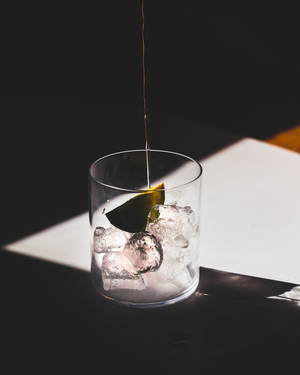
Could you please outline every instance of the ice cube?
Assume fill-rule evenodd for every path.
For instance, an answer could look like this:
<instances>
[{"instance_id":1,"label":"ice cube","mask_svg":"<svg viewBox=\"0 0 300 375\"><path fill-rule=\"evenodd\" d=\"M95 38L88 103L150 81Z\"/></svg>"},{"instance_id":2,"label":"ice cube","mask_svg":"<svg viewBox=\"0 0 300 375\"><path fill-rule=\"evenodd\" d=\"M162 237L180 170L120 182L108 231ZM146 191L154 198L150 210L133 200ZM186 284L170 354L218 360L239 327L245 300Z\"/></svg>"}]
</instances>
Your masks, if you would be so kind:
<instances>
[{"instance_id":1,"label":"ice cube","mask_svg":"<svg viewBox=\"0 0 300 375\"><path fill-rule=\"evenodd\" d=\"M153 272L159 269L161 265L163 258L163 251L162 247L160 243L154 235L147 232L138 232L131 237L125 246L123 250L123 254L129 259L134 266L137 273L144 273L149 271Z\"/></svg>"},{"instance_id":2,"label":"ice cube","mask_svg":"<svg viewBox=\"0 0 300 375\"><path fill-rule=\"evenodd\" d=\"M102 269L107 271L108 274L113 277L124 278L131 278L135 276L135 269L131 262L130 261L122 252L116 251L108 251L104 256L102 260Z\"/></svg>"},{"instance_id":3,"label":"ice cube","mask_svg":"<svg viewBox=\"0 0 300 375\"><path fill-rule=\"evenodd\" d=\"M180 232L178 235L173 238L173 243L175 247L187 248L189 246L189 242Z\"/></svg>"},{"instance_id":4,"label":"ice cube","mask_svg":"<svg viewBox=\"0 0 300 375\"><path fill-rule=\"evenodd\" d=\"M97 253L104 253L111 250L117 250L121 251L124 247L128 239L126 232L120 230L114 227L110 227L106 229L102 227L97 227L94 232L94 251Z\"/></svg>"},{"instance_id":5,"label":"ice cube","mask_svg":"<svg viewBox=\"0 0 300 375\"><path fill-rule=\"evenodd\" d=\"M164 257L164 260L161 266L157 272L149 274L148 275L149 280L151 283L154 282L162 283L171 279L174 275L174 268L172 264Z\"/></svg>"},{"instance_id":6,"label":"ice cube","mask_svg":"<svg viewBox=\"0 0 300 375\"><path fill-rule=\"evenodd\" d=\"M148 274L149 282L153 285L157 285L160 290L165 290L171 288L175 291L182 288L187 285L191 282L191 277L189 272L188 267L180 267L180 264L176 263L171 263L165 262L165 258L163 263L159 270L155 273ZM180 282L180 280L185 280L185 283Z\"/></svg>"},{"instance_id":7,"label":"ice cube","mask_svg":"<svg viewBox=\"0 0 300 375\"><path fill-rule=\"evenodd\" d=\"M162 245L166 244L177 247L187 248L189 245L190 238L195 235L196 231L195 224L195 214L189 205L184 207L172 205L154 205L151 210L148 216L148 221L146 229L148 231L158 238Z\"/></svg>"},{"instance_id":8,"label":"ice cube","mask_svg":"<svg viewBox=\"0 0 300 375\"><path fill-rule=\"evenodd\" d=\"M118 251L108 251L104 256L102 262L102 266L101 270L102 274L103 288L107 291L113 289L127 289L142 290L147 288L148 284L147 278L143 275L135 275L135 268L130 261L122 252Z\"/></svg>"}]
</instances>

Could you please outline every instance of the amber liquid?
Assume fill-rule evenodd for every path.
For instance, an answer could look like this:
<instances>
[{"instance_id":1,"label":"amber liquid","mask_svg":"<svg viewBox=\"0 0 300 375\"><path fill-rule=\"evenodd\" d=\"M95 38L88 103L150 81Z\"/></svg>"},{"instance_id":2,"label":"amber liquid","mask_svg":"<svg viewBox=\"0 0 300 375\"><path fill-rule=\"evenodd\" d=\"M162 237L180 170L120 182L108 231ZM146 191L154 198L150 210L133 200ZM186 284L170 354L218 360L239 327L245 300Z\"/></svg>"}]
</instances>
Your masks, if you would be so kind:
<instances>
[{"instance_id":1,"label":"amber liquid","mask_svg":"<svg viewBox=\"0 0 300 375\"><path fill-rule=\"evenodd\" d=\"M145 26L145 7L144 0L142 0L142 55L143 77L143 100L144 118L145 138L146 142L145 146L146 156L147 180L148 190L151 186L150 167L150 154L149 149L150 151L149 138L149 118L147 101L146 72L147 65L146 64L146 49Z\"/></svg>"}]
</instances>

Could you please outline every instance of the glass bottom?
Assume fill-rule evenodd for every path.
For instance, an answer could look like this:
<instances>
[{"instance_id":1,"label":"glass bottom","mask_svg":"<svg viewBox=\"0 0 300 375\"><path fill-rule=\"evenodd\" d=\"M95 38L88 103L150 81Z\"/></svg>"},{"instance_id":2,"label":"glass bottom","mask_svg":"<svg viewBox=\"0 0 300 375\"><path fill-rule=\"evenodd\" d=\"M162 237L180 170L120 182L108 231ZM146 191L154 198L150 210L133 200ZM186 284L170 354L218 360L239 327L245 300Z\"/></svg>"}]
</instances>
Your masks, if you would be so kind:
<instances>
[{"instance_id":1,"label":"glass bottom","mask_svg":"<svg viewBox=\"0 0 300 375\"><path fill-rule=\"evenodd\" d=\"M140 308L150 308L166 306L172 304L177 303L186 299L192 295L196 290L198 286L199 282L199 277L197 277L192 284L189 285L181 294L168 299L155 301L151 302L133 302L121 299L120 297L118 298L106 295L97 287L97 283L93 281L93 286L100 295L111 301L120 305L131 307Z\"/></svg>"}]
</instances>

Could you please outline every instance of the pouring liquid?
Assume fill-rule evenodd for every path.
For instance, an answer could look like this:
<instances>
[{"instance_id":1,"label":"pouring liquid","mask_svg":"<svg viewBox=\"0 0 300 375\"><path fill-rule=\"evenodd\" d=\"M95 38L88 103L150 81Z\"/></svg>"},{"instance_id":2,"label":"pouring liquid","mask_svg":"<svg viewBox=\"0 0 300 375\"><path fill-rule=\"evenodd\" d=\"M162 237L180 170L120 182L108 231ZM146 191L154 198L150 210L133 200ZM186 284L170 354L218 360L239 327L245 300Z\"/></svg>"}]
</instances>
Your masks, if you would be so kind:
<instances>
[{"instance_id":1,"label":"pouring liquid","mask_svg":"<svg viewBox=\"0 0 300 375\"><path fill-rule=\"evenodd\" d=\"M147 101L146 72L147 67L146 62L146 53L145 22L145 7L144 0L142 0L142 56L143 78L143 101L144 117L145 139L146 141L145 146L146 156L147 180L148 190L151 186L150 165L150 156L149 149L150 151L149 138L149 117Z\"/></svg>"}]
</instances>

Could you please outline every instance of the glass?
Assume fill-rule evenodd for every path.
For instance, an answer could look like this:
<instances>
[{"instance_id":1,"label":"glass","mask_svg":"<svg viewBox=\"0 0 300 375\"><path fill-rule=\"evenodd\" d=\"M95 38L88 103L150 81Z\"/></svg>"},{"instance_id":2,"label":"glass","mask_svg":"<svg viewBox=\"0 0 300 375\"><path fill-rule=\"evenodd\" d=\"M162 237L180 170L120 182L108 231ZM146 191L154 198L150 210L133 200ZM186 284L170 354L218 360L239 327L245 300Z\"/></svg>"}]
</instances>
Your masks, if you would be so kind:
<instances>
[{"instance_id":1,"label":"glass","mask_svg":"<svg viewBox=\"0 0 300 375\"><path fill-rule=\"evenodd\" d=\"M148 150L151 181L152 187L164 183L165 189L161 185L155 190L148 190L146 150L133 150L112 154L101 158L92 164L89 170L89 203L91 262L91 276L94 287L103 296L118 303L138 307L151 307L160 306L180 301L190 296L197 288L199 281L199 265L198 260L199 248L200 201L202 168L199 163L186 156L168 151ZM146 220L142 228L131 230L133 219L137 213ZM151 203L149 208L149 198Z\"/></svg>"}]
</instances>

